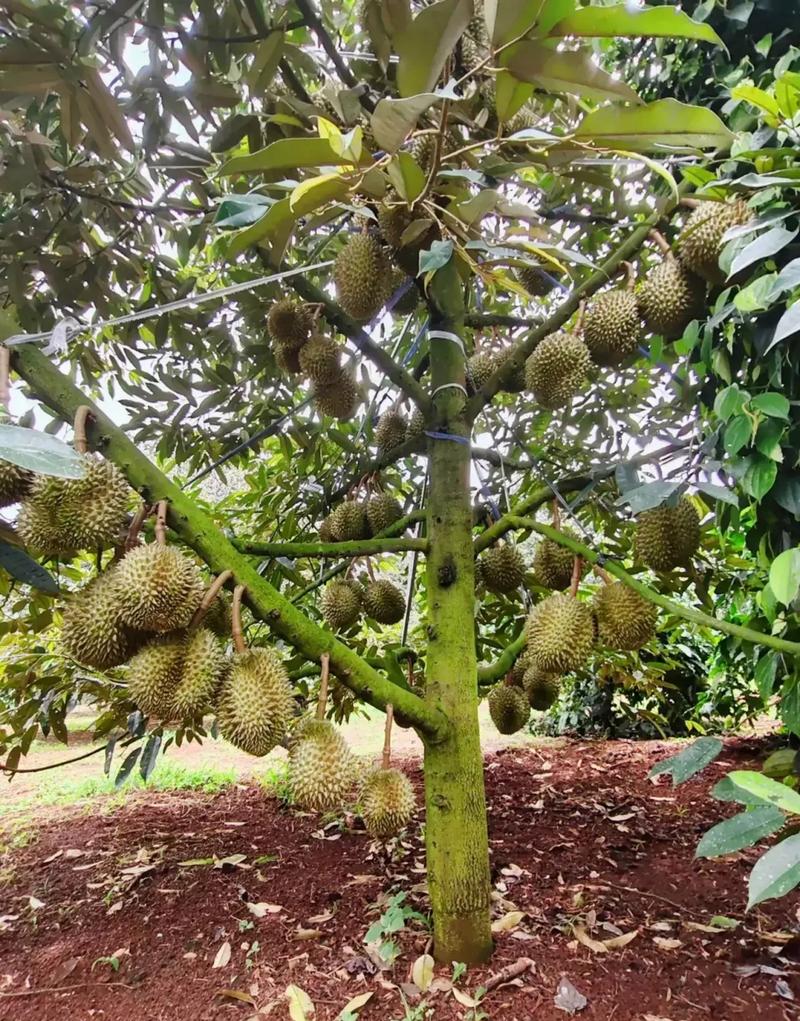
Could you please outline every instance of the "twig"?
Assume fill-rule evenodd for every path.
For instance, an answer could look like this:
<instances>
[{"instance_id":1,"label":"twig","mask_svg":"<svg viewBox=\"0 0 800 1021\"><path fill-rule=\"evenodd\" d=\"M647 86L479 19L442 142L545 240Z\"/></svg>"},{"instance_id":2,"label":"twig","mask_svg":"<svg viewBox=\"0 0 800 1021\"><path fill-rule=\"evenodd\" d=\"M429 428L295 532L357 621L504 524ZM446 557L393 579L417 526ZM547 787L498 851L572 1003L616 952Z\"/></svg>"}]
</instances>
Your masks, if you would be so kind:
<instances>
[{"instance_id":1,"label":"twig","mask_svg":"<svg viewBox=\"0 0 800 1021\"><path fill-rule=\"evenodd\" d=\"M486 993L487 993L499 986L518 977L528 971L535 969L535 963L531 958L523 957L505 967L499 972L489 977L483 984Z\"/></svg>"},{"instance_id":2,"label":"twig","mask_svg":"<svg viewBox=\"0 0 800 1021\"><path fill-rule=\"evenodd\" d=\"M384 733L384 742L382 756L382 768L385 770L390 768L391 752L391 735L393 719L393 707L391 703L386 706L386 713Z\"/></svg>"},{"instance_id":3,"label":"twig","mask_svg":"<svg viewBox=\"0 0 800 1021\"><path fill-rule=\"evenodd\" d=\"M160 546L166 546L167 518L167 507L168 505L166 500L160 500L157 506L155 530L155 535L156 543Z\"/></svg>"},{"instance_id":4,"label":"twig","mask_svg":"<svg viewBox=\"0 0 800 1021\"><path fill-rule=\"evenodd\" d=\"M670 244L661 232L655 229L651 229L649 233L649 237L657 246L662 254L669 256L673 254Z\"/></svg>"},{"instance_id":5,"label":"twig","mask_svg":"<svg viewBox=\"0 0 800 1021\"><path fill-rule=\"evenodd\" d=\"M570 589L570 594L574 599L577 595L582 574L583 560L580 555L576 555L574 559L573 570Z\"/></svg>"},{"instance_id":6,"label":"twig","mask_svg":"<svg viewBox=\"0 0 800 1021\"><path fill-rule=\"evenodd\" d=\"M87 405L83 405L77 409L74 419L74 446L76 451L80 454L86 454L89 449L87 434L87 422L91 414L91 410Z\"/></svg>"},{"instance_id":7,"label":"twig","mask_svg":"<svg viewBox=\"0 0 800 1021\"><path fill-rule=\"evenodd\" d=\"M214 602L223 587L233 577L233 573L230 569L220 573L209 586L206 591L200 604L194 614L189 625L189 630L194 630L201 624L203 619Z\"/></svg>"},{"instance_id":8,"label":"twig","mask_svg":"<svg viewBox=\"0 0 800 1021\"><path fill-rule=\"evenodd\" d=\"M10 351L4 344L0 348L0 404L8 412L10 397L9 375L10 373Z\"/></svg>"},{"instance_id":9,"label":"twig","mask_svg":"<svg viewBox=\"0 0 800 1021\"><path fill-rule=\"evenodd\" d=\"M105 988L114 987L123 987L129 989L135 989L136 987L124 982L85 982L67 986L49 987L13 992L0 992L0 998L16 998L32 996L43 994L62 993L82 988L93 987L101 987Z\"/></svg>"},{"instance_id":10,"label":"twig","mask_svg":"<svg viewBox=\"0 0 800 1021\"><path fill-rule=\"evenodd\" d=\"M232 605L232 637L235 650L238 654L246 652L246 645L244 639L242 627L242 618L241 609L242 599L247 587L243 585L237 585L234 590Z\"/></svg>"},{"instance_id":11,"label":"twig","mask_svg":"<svg viewBox=\"0 0 800 1021\"><path fill-rule=\"evenodd\" d=\"M316 716L317 720L323 720L325 715L328 693L330 665L330 656L327 652L322 654L321 659L321 673L316 712Z\"/></svg>"},{"instance_id":12,"label":"twig","mask_svg":"<svg viewBox=\"0 0 800 1021\"><path fill-rule=\"evenodd\" d=\"M123 554L133 549L137 544L141 530L146 519L152 511L152 507L145 503L141 503L132 520L123 546Z\"/></svg>"},{"instance_id":13,"label":"twig","mask_svg":"<svg viewBox=\"0 0 800 1021\"><path fill-rule=\"evenodd\" d=\"M9 768L4 764L0 764L0 771L12 774L23 773L36 773L57 768L77 762L106 750L107 745L105 744L75 757L46 765L37 767L17 768ZM126 747L140 738L132 737L119 745L121 747Z\"/></svg>"}]
</instances>

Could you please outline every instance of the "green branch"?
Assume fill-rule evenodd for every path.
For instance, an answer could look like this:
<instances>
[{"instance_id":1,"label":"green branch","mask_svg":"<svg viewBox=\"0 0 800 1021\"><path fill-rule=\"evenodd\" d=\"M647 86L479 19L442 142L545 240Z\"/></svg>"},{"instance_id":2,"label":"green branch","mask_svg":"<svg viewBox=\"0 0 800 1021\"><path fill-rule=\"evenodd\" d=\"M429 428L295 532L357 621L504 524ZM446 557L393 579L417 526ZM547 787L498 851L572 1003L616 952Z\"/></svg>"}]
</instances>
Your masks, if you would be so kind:
<instances>
[{"instance_id":1,"label":"green branch","mask_svg":"<svg viewBox=\"0 0 800 1021\"><path fill-rule=\"evenodd\" d=\"M525 646L526 640L524 628L517 637L510 643L493 663L487 664L479 664L478 669L478 687L487 685L504 677L513 666Z\"/></svg>"},{"instance_id":2,"label":"green branch","mask_svg":"<svg viewBox=\"0 0 800 1021\"><path fill-rule=\"evenodd\" d=\"M342 499L364 476L379 472L393 465L404 458L415 454L424 452L427 439L423 436L413 436L408 438L402 443L376 456L367 456L360 461L347 480L327 497L326 505L330 506Z\"/></svg>"},{"instance_id":3,"label":"green branch","mask_svg":"<svg viewBox=\"0 0 800 1021\"><path fill-rule=\"evenodd\" d=\"M446 739L450 724L442 713L412 693L390 682L332 634L307 618L259 574L250 560L235 548L209 516L159 470L124 433L33 345L25 345L14 350L12 365L37 396L63 420L72 421L79 406L89 405L92 415L90 442L121 469L131 485L148 502L169 501L169 524L185 543L195 550L215 575L230 568L236 582L246 586L248 603L254 614L310 660L318 661L324 652L329 652L332 671L358 696L382 710L390 703L431 741Z\"/></svg>"},{"instance_id":4,"label":"green branch","mask_svg":"<svg viewBox=\"0 0 800 1021\"><path fill-rule=\"evenodd\" d=\"M599 564L606 571L652 603L681 618L711 629L716 630L755 644L765 646L794 655L800 654L800 644L716 618L667 598L633 577L615 561L607 559L595 550L549 526L528 518L514 517L513 527L534 531L562 545L591 564Z\"/></svg>"},{"instance_id":5,"label":"green branch","mask_svg":"<svg viewBox=\"0 0 800 1021\"><path fill-rule=\"evenodd\" d=\"M328 543L314 542L266 542L233 540L233 545L242 552L251 555L272 558L284 556L291 557L314 557L327 558L367 556L374 554L413 551L428 553L428 543L426 539L406 538L373 538L361 540Z\"/></svg>"}]
</instances>

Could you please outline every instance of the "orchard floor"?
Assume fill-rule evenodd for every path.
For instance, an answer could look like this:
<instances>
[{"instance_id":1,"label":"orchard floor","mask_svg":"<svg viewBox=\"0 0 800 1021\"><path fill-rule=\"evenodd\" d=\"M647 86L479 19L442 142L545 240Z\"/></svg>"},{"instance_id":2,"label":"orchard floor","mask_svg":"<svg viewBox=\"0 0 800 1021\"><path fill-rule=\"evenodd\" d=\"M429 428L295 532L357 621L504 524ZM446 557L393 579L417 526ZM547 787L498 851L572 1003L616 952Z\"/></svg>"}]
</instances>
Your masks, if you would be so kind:
<instances>
[{"instance_id":1,"label":"orchard floor","mask_svg":"<svg viewBox=\"0 0 800 1021\"><path fill-rule=\"evenodd\" d=\"M394 966L378 970L363 937L392 894L404 890L411 907L427 912L419 811L407 837L389 853L373 844L350 816L321 830L319 819L290 810L254 783L237 781L218 793L141 791L118 806L102 802L41 810L26 831L8 821L0 875L0 1021L218 1021L261 1018L334 1021L352 998L372 993L363 1006L350 1012L362 1021L553 1021L570 1016L553 1003L563 977L588 1001L577 1017L606 1021L742 1021L796 1018L800 995L800 931L797 896L765 904L745 916L745 882L755 851L712 863L692 860L694 847L706 828L733 810L706 797L709 788L727 768L756 764L757 742L737 738L705 773L679 788L646 779L649 765L676 749L664 743L580 742L492 751L486 761L496 947L492 961L452 981L453 969L438 965L428 990L417 959L429 949L429 932L415 918L392 937L399 952ZM302 988L316 1009L289 1013L288 986ZM518 962L522 973L510 982L496 982L503 969ZM604 947L601 941L632 934L623 946ZM476 1009L473 997L486 984L492 986ZM419 787L419 761L406 763ZM726 916L736 928L720 928L714 916Z\"/></svg>"}]
</instances>

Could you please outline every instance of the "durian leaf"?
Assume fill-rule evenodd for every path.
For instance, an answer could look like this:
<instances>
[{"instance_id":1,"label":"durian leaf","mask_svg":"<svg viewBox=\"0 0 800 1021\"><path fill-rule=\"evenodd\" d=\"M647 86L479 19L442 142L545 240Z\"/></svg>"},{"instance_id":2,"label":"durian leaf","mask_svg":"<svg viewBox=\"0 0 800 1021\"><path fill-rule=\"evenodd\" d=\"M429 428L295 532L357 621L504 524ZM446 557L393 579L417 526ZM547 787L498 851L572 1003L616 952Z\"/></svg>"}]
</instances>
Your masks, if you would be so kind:
<instances>
[{"instance_id":1,"label":"durian leaf","mask_svg":"<svg viewBox=\"0 0 800 1021\"><path fill-rule=\"evenodd\" d=\"M783 227L774 227L749 243L736 255L731 264L729 275L729 279L755 263L761 263L787 246L798 235L798 227L791 230Z\"/></svg>"},{"instance_id":2,"label":"durian leaf","mask_svg":"<svg viewBox=\"0 0 800 1021\"><path fill-rule=\"evenodd\" d=\"M675 7L658 7L640 8L625 4L604 7L592 6L583 7L557 23L548 33L551 37L575 36L596 38L601 37L660 37L694 39L709 42L724 48L723 41L710 25L694 21L689 15Z\"/></svg>"},{"instance_id":3,"label":"durian leaf","mask_svg":"<svg viewBox=\"0 0 800 1021\"><path fill-rule=\"evenodd\" d=\"M627 107L617 105L600 108L586 115L573 135L577 140L594 142L605 147L622 148L633 151L653 151L666 148L709 148L728 149L734 136L712 110L679 102L673 99L663 99L643 106Z\"/></svg>"},{"instance_id":4,"label":"durian leaf","mask_svg":"<svg viewBox=\"0 0 800 1021\"><path fill-rule=\"evenodd\" d=\"M788 606L796 597L800 588L800 549L795 548L783 552L771 563L769 575L769 583L775 597L782 604Z\"/></svg>"},{"instance_id":5,"label":"durian leaf","mask_svg":"<svg viewBox=\"0 0 800 1021\"><path fill-rule=\"evenodd\" d=\"M787 339L800 331L800 301L793 303L782 316L777 325L772 339L764 354L781 342Z\"/></svg>"},{"instance_id":6,"label":"durian leaf","mask_svg":"<svg viewBox=\"0 0 800 1021\"><path fill-rule=\"evenodd\" d=\"M117 742L117 737L115 736L110 739L106 745L104 755L104 773L107 777L109 775L113 757L114 750Z\"/></svg>"},{"instance_id":7,"label":"durian leaf","mask_svg":"<svg viewBox=\"0 0 800 1021\"><path fill-rule=\"evenodd\" d=\"M405 152L399 152L392 159L387 168L388 176L399 195L408 202L413 202L423 191L426 181L426 176L424 172L410 154Z\"/></svg>"},{"instance_id":8,"label":"durian leaf","mask_svg":"<svg viewBox=\"0 0 800 1021\"><path fill-rule=\"evenodd\" d=\"M639 513L657 506L672 496L679 487L681 483L662 480L645 484L629 490L616 502L621 503L628 503L634 513Z\"/></svg>"},{"instance_id":9,"label":"durian leaf","mask_svg":"<svg viewBox=\"0 0 800 1021\"><path fill-rule=\"evenodd\" d=\"M497 72L495 83L495 107L498 119L504 121L511 119L531 97L533 90L533 83L521 82L506 70L502 69Z\"/></svg>"},{"instance_id":10,"label":"durian leaf","mask_svg":"<svg viewBox=\"0 0 800 1021\"><path fill-rule=\"evenodd\" d=\"M114 782L115 789L121 787L130 775L138 759L142 749L140 745L130 752L123 762L115 777Z\"/></svg>"},{"instance_id":11,"label":"durian leaf","mask_svg":"<svg viewBox=\"0 0 800 1021\"><path fill-rule=\"evenodd\" d=\"M695 850L695 857L719 857L751 846L763 838L780 830L786 821L783 812L770 805L755 808L750 811L744 811L714 826L705 833Z\"/></svg>"},{"instance_id":12,"label":"durian leaf","mask_svg":"<svg viewBox=\"0 0 800 1021\"><path fill-rule=\"evenodd\" d=\"M377 104L371 118L372 131L379 147L390 154L399 148L410 131L414 129L420 116L440 98L459 98L452 88L428 92L402 99L383 98Z\"/></svg>"},{"instance_id":13,"label":"durian leaf","mask_svg":"<svg viewBox=\"0 0 800 1021\"><path fill-rule=\"evenodd\" d=\"M800 834L794 834L767 851L755 864L749 878L748 889L748 910L762 901L783 896L800 883Z\"/></svg>"},{"instance_id":14,"label":"durian leaf","mask_svg":"<svg viewBox=\"0 0 800 1021\"><path fill-rule=\"evenodd\" d=\"M723 748L723 743L720 739L713 737L701 737L679 753L664 760L653 766L648 775L652 777L667 773L672 774L673 786L677 786L689 779L708 765L719 755Z\"/></svg>"},{"instance_id":15,"label":"durian leaf","mask_svg":"<svg viewBox=\"0 0 800 1021\"><path fill-rule=\"evenodd\" d=\"M0 540L0 567L14 578L46 594L56 596L59 592L59 585L53 576L24 550L16 546Z\"/></svg>"},{"instance_id":16,"label":"durian leaf","mask_svg":"<svg viewBox=\"0 0 800 1021\"><path fill-rule=\"evenodd\" d=\"M698 489L715 500L721 501L735 507L739 507L739 500L735 492L723 486L705 482L698 482Z\"/></svg>"},{"instance_id":17,"label":"durian leaf","mask_svg":"<svg viewBox=\"0 0 800 1021\"><path fill-rule=\"evenodd\" d=\"M237 229L251 225L265 215L265 208L275 203L270 197L259 193L248 194L228 197L218 206L214 221L214 225L219 228Z\"/></svg>"},{"instance_id":18,"label":"durian leaf","mask_svg":"<svg viewBox=\"0 0 800 1021\"><path fill-rule=\"evenodd\" d=\"M233 258L252 246L256 245L263 240L283 227L294 222L295 217L290 206L290 198L286 197L273 204L262 218L250 227L236 234L231 240L227 250L227 258ZM174 378L170 382L174 386Z\"/></svg>"},{"instance_id":19,"label":"durian leaf","mask_svg":"<svg viewBox=\"0 0 800 1021\"><path fill-rule=\"evenodd\" d=\"M399 59L397 67L397 84L400 95L404 98L430 91L438 79L446 60L451 54L473 15L473 0L440 0L423 9L396 37L394 43Z\"/></svg>"},{"instance_id":20,"label":"durian leaf","mask_svg":"<svg viewBox=\"0 0 800 1021\"><path fill-rule=\"evenodd\" d=\"M41 474L73 479L83 478L85 472L80 455L70 446L58 438L36 430L7 425L0 425L0 458L19 466Z\"/></svg>"},{"instance_id":21,"label":"durian leaf","mask_svg":"<svg viewBox=\"0 0 800 1021\"><path fill-rule=\"evenodd\" d=\"M146 743L139 762L139 768L142 779L146 782L155 767L162 741L163 735L161 729L150 734Z\"/></svg>"},{"instance_id":22,"label":"durian leaf","mask_svg":"<svg viewBox=\"0 0 800 1021\"><path fill-rule=\"evenodd\" d=\"M614 78L595 64L589 50L561 51L539 42L526 40L508 49L502 62L512 74L522 81L529 82L553 93L566 93L601 101L611 99L637 103L642 102L636 93L624 82ZM626 147L624 140L618 147Z\"/></svg>"},{"instance_id":23,"label":"durian leaf","mask_svg":"<svg viewBox=\"0 0 800 1021\"><path fill-rule=\"evenodd\" d=\"M289 205L293 216L302 216L331 201L345 198L348 194L350 187L345 179L338 174L332 173L312 178L299 184L292 192L289 197Z\"/></svg>"},{"instance_id":24,"label":"durian leaf","mask_svg":"<svg viewBox=\"0 0 800 1021\"><path fill-rule=\"evenodd\" d=\"M486 0L484 7L484 14L487 30L495 49L524 34L536 25L540 27L543 19L562 17L574 9L576 0L521 0Z\"/></svg>"},{"instance_id":25,"label":"durian leaf","mask_svg":"<svg viewBox=\"0 0 800 1021\"><path fill-rule=\"evenodd\" d=\"M291 170L304 167L318 167L326 165L344 165L351 162L337 153L327 138L285 138L276 141L255 153L234 157L223 164L219 171L220 176L228 176L241 173L263 172L269 170Z\"/></svg>"}]
</instances>

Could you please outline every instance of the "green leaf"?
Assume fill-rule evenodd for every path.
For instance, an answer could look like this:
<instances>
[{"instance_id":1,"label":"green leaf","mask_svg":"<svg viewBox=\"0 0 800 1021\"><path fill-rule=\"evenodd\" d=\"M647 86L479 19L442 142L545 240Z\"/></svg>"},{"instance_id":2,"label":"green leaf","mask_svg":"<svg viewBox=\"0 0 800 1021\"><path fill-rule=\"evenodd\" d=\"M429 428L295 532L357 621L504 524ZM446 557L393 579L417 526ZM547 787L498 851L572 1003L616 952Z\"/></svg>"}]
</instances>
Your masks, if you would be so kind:
<instances>
[{"instance_id":1,"label":"green leaf","mask_svg":"<svg viewBox=\"0 0 800 1021\"><path fill-rule=\"evenodd\" d=\"M447 59L451 54L473 15L473 0L440 0L422 10L394 39L394 45L399 59L397 67L397 85L401 97L406 98L430 91L436 83Z\"/></svg>"},{"instance_id":2,"label":"green leaf","mask_svg":"<svg viewBox=\"0 0 800 1021\"><path fill-rule=\"evenodd\" d=\"M424 190L427 179L425 173L409 153L405 152L398 152L391 160L387 168L388 175L396 191L406 202L413 202Z\"/></svg>"},{"instance_id":3,"label":"green leaf","mask_svg":"<svg viewBox=\"0 0 800 1021\"><path fill-rule=\"evenodd\" d=\"M637 8L627 4L606 7L590 6L581 8L568 17L558 22L549 32L550 36L621 37L663 37L692 39L705 41L724 47L724 43L711 26L694 21L685 13L674 7Z\"/></svg>"},{"instance_id":4,"label":"green leaf","mask_svg":"<svg viewBox=\"0 0 800 1021\"><path fill-rule=\"evenodd\" d=\"M789 230L783 227L774 227L747 244L732 260L728 280L755 263L760 263L780 251L792 241L798 233L798 229Z\"/></svg>"},{"instance_id":5,"label":"green leaf","mask_svg":"<svg viewBox=\"0 0 800 1021\"><path fill-rule=\"evenodd\" d=\"M36 589L49 595L55 596L59 594L59 585L50 573L35 560L23 549L0 540L0 567L14 578Z\"/></svg>"},{"instance_id":6,"label":"green leaf","mask_svg":"<svg viewBox=\"0 0 800 1021\"><path fill-rule=\"evenodd\" d=\"M785 822L785 816L781 811L770 805L766 805L742 812L716 825L706 832L696 848L695 857L717 857L735 852L752 845L782 828Z\"/></svg>"},{"instance_id":7,"label":"green leaf","mask_svg":"<svg viewBox=\"0 0 800 1021\"><path fill-rule=\"evenodd\" d=\"M790 402L784 395L774 392L765 392L754 397L749 401L751 409L760 411L765 415L775 418L789 419Z\"/></svg>"},{"instance_id":8,"label":"green leaf","mask_svg":"<svg viewBox=\"0 0 800 1021\"><path fill-rule=\"evenodd\" d=\"M777 477L777 463L772 459L758 453L753 459L742 480L742 486L747 493L759 502L770 490L774 484Z\"/></svg>"},{"instance_id":9,"label":"green leaf","mask_svg":"<svg viewBox=\"0 0 800 1021\"><path fill-rule=\"evenodd\" d=\"M717 394L714 403L714 412L724 421L726 421L736 414L740 413L744 405L749 398L749 394L745 391L741 390L737 384L733 384L730 386L726 387Z\"/></svg>"},{"instance_id":10,"label":"green leaf","mask_svg":"<svg viewBox=\"0 0 800 1021\"><path fill-rule=\"evenodd\" d=\"M236 234L231 240L226 253L228 258L232 259L252 246L256 245L270 235L277 232L288 223L293 222L295 217L291 209L289 196L274 203L263 217L250 227Z\"/></svg>"},{"instance_id":11,"label":"green leaf","mask_svg":"<svg viewBox=\"0 0 800 1021\"><path fill-rule=\"evenodd\" d=\"M779 715L786 729L795 734L800 733L800 680L797 675L789 677L785 680L780 692Z\"/></svg>"},{"instance_id":12,"label":"green leaf","mask_svg":"<svg viewBox=\"0 0 800 1021\"><path fill-rule=\"evenodd\" d=\"M384 98L380 100L371 116L371 125L374 137L379 147L389 153L397 152L406 137L415 127L420 116L440 98L440 94L431 91L405 99Z\"/></svg>"},{"instance_id":13,"label":"green leaf","mask_svg":"<svg viewBox=\"0 0 800 1021\"><path fill-rule=\"evenodd\" d=\"M753 421L745 415L737 415L725 426L723 442L724 448L729 455L734 456L748 444L752 437Z\"/></svg>"},{"instance_id":14,"label":"green leaf","mask_svg":"<svg viewBox=\"0 0 800 1021\"><path fill-rule=\"evenodd\" d=\"M220 176L228 176L241 173L261 172L271 170L290 170L307 167L316 167L328 165L345 165L352 162L336 152L328 139L322 138L287 138L277 140L264 148L251 154L233 157L223 164L219 171Z\"/></svg>"},{"instance_id":15,"label":"green leaf","mask_svg":"<svg viewBox=\"0 0 800 1021\"><path fill-rule=\"evenodd\" d=\"M602 146L637 151L653 151L666 148L706 148L727 149L733 140L733 135L714 112L706 108L685 104L673 99L667 99L636 107L614 106L603 107L585 115L573 137L581 141L590 141Z\"/></svg>"},{"instance_id":16,"label":"green leaf","mask_svg":"<svg viewBox=\"0 0 800 1021\"><path fill-rule=\"evenodd\" d=\"M115 777L114 782L115 789L118 789L125 782L132 771L141 752L141 746L137 746L125 759Z\"/></svg>"},{"instance_id":17,"label":"green leaf","mask_svg":"<svg viewBox=\"0 0 800 1021\"><path fill-rule=\"evenodd\" d=\"M679 753L664 760L653 766L648 775L652 777L665 773L671 773L674 787L681 784L702 770L718 756L723 748L723 743L720 739L713 737L701 737Z\"/></svg>"},{"instance_id":18,"label":"green leaf","mask_svg":"<svg viewBox=\"0 0 800 1021\"><path fill-rule=\"evenodd\" d=\"M771 564L769 575L769 584L777 600L787 606L794 600L800 588L800 549L796 548L782 552Z\"/></svg>"},{"instance_id":19,"label":"green leaf","mask_svg":"<svg viewBox=\"0 0 800 1021\"><path fill-rule=\"evenodd\" d=\"M800 300L788 308L779 321L772 339L766 349L765 354L778 344L792 336L800 331Z\"/></svg>"},{"instance_id":20,"label":"green leaf","mask_svg":"<svg viewBox=\"0 0 800 1021\"><path fill-rule=\"evenodd\" d=\"M773 650L762 655L759 659L754 672L754 678L762 698L765 702L772 696L777 671L778 661L778 653Z\"/></svg>"},{"instance_id":21,"label":"green leaf","mask_svg":"<svg viewBox=\"0 0 800 1021\"><path fill-rule=\"evenodd\" d=\"M291 983L286 989L285 994L288 1001L289 1011L289 1016L292 1021L310 1021L315 1012L314 1004L308 994L300 987Z\"/></svg>"},{"instance_id":22,"label":"green leaf","mask_svg":"<svg viewBox=\"0 0 800 1021\"><path fill-rule=\"evenodd\" d=\"M639 513L657 506L662 503L675 493L681 483L675 481L657 480L636 487L625 492L618 502L623 503L628 503L633 513Z\"/></svg>"},{"instance_id":23,"label":"green leaf","mask_svg":"<svg viewBox=\"0 0 800 1021\"><path fill-rule=\"evenodd\" d=\"M139 762L139 768L142 779L146 782L154 769L156 764L162 740L162 733L160 729L150 734L146 743Z\"/></svg>"},{"instance_id":24,"label":"green leaf","mask_svg":"<svg viewBox=\"0 0 800 1021\"><path fill-rule=\"evenodd\" d=\"M421 251L419 255L419 274L428 273L432 273L446 265L452 257L454 248L453 242L449 240L443 241L437 241L432 242L430 249Z\"/></svg>"},{"instance_id":25,"label":"green leaf","mask_svg":"<svg viewBox=\"0 0 800 1021\"><path fill-rule=\"evenodd\" d=\"M767 113L772 117L778 117L780 112L775 98L768 93L750 84L744 83L736 86L731 90L731 98L735 100L743 100L753 105Z\"/></svg>"},{"instance_id":26,"label":"green leaf","mask_svg":"<svg viewBox=\"0 0 800 1021\"><path fill-rule=\"evenodd\" d=\"M527 82L521 82L504 69L499 69L496 75L495 82L495 109L499 120L503 122L511 119L531 97L534 88L532 84Z\"/></svg>"},{"instance_id":27,"label":"green leaf","mask_svg":"<svg viewBox=\"0 0 800 1021\"><path fill-rule=\"evenodd\" d=\"M19 466L41 474L70 479L78 479L84 477L85 471L80 455L71 447L63 441L46 433L10 425L0 425L0 458Z\"/></svg>"},{"instance_id":28,"label":"green leaf","mask_svg":"<svg viewBox=\"0 0 800 1021\"><path fill-rule=\"evenodd\" d=\"M489 36L495 49L526 33L541 17L543 5L542 0L486 0L484 7L484 15ZM567 0L568 7L574 7L574 0Z\"/></svg>"},{"instance_id":29,"label":"green leaf","mask_svg":"<svg viewBox=\"0 0 800 1021\"><path fill-rule=\"evenodd\" d=\"M261 218L265 212L265 208L273 204L273 200L267 196L257 193L227 197L220 203L213 221L214 225L220 228L236 229L248 226Z\"/></svg>"},{"instance_id":30,"label":"green leaf","mask_svg":"<svg viewBox=\"0 0 800 1021\"><path fill-rule=\"evenodd\" d=\"M783 896L800 883L800 834L794 834L767 851L755 864L750 875L748 885L748 910L765 900Z\"/></svg>"},{"instance_id":31,"label":"green leaf","mask_svg":"<svg viewBox=\"0 0 800 1021\"><path fill-rule=\"evenodd\" d=\"M774 295L777 296L800 286L800 257L790 261L781 269L774 281L773 288Z\"/></svg>"},{"instance_id":32,"label":"green leaf","mask_svg":"<svg viewBox=\"0 0 800 1021\"><path fill-rule=\"evenodd\" d=\"M723 502L735 507L739 507L739 500L735 492L725 487L701 481L698 485L698 489L713 499Z\"/></svg>"},{"instance_id":33,"label":"green leaf","mask_svg":"<svg viewBox=\"0 0 800 1021\"><path fill-rule=\"evenodd\" d=\"M296 186L289 196L289 206L294 216L302 216L332 201L343 199L349 194L350 187L340 174L331 173L309 179Z\"/></svg>"},{"instance_id":34,"label":"green leaf","mask_svg":"<svg viewBox=\"0 0 800 1021\"><path fill-rule=\"evenodd\" d=\"M758 772L743 770L737 770L728 774L729 778L738 788L755 796L761 801L772 805L790 814L800 815L800 794L788 787Z\"/></svg>"},{"instance_id":35,"label":"green leaf","mask_svg":"<svg viewBox=\"0 0 800 1021\"><path fill-rule=\"evenodd\" d=\"M796 517L800 517L800 479L793 476L789 477L782 476L776 482L773 488L772 495L776 502L784 509Z\"/></svg>"},{"instance_id":36,"label":"green leaf","mask_svg":"<svg viewBox=\"0 0 800 1021\"><path fill-rule=\"evenodd\" d=\"M522 81L529 82L553 93L566 93L597 100L618 99L636 103L641 102L637 94L625 83L611 76L596 65L589 50L571 51L560 51L542 43L526 39L509 49L503 59L503 63L512 74Z\"/></svg>"}]
</instances>

